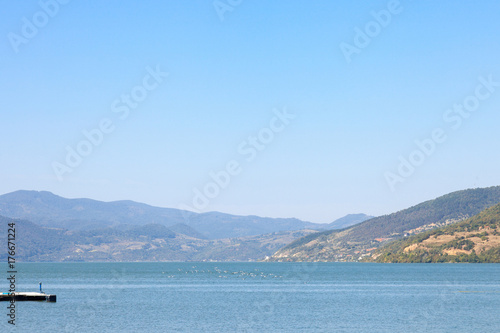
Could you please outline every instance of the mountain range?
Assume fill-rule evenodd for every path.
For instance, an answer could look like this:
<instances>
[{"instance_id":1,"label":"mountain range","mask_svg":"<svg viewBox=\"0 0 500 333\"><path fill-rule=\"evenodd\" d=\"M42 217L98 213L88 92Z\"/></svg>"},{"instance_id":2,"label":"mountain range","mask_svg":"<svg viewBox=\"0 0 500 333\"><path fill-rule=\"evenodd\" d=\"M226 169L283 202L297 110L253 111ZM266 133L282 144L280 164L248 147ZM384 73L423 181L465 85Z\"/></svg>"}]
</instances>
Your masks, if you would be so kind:
<instances>
[{"instance_id":1,"label":"mountain range","mask_svg":"<svg viewBox=\"0 0 500 333\"><path fill-rule=\"evenodd\" d=\"M72 230L91 230L107 228L115 228L124 230L148 224L157 224L169 227L184 225L184 229L190 227L190 233L198 231L198 238L215 239L251 236L275 232L308 229L320 230L328 228L328 225L308 222L292 218L270 218L254 216L240 216L214 212L202 213L200 214L176 209L155 207L131 201L123 201L105 202L88 199L67 199L45 191L27 191L21 190L0 196L0 215L7 217L25 219L42 226Z\"/></svg>"},{"instance_id":2,"label":"mountain range","mask_svg":"<svg viewBox=\"0 0 500 333\"><path fill-rule=\"evenodd\" d=\"M215 212L199 214L175 209L155 207L131 201L104 202L88 199L67 199L45 191L21 191L0 195L0 215L5 223L16 221L19 238L19 259L29 261L138 261L191 260L257 260L271 255L280 248L303 236L323 230L356 223L370 217L363 214L351 214L329 224L318 224L291 218L279 219L254 216L239 216ZM0 233L3 238L6 234Z\"/></svg>"},{"instance_id":3,"label":"mountain range","mask_svg":"<svg viewBox=\"0 0 500 333\"><path fill-rule=\"evenodd\" d=\"M199 214L168 208L161 208L131 201L104 202L88 199L65 199L49 192L19 191L0 196L0 223L5 226L13 222L16 226L17 259L21 261L248 261L260 260L271 261L369 261L392 262L441 262L445 261L488 262L500 261L498 245L500 208L500 186L454 192L388 215L373 217L362 214L351 214L328 224L317 224L296 219L278 219L253 216L239 216L215 212ZM7 242L7 232L0 232L0 242ZM7 251L0 251L0 260L6 259Z\"/></svg>"}]
</instances>

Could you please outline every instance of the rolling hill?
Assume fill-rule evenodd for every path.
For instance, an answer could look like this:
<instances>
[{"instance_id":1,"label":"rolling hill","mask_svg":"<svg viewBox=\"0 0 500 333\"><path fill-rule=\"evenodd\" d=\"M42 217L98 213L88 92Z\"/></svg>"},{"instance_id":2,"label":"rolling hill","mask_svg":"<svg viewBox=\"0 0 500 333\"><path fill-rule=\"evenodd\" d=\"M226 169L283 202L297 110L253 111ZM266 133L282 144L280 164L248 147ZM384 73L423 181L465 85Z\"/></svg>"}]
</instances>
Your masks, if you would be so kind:
<instances>
[{"instance_id":1,"label":"rolling hill","mask_svg":"<svg viewBox=\"0 0 500 333\"><path fill-rule=\"evenodd\" d=\"M362 223L340 230L331 230L313 234L297 240L276 252L272 257L266 260L273 261L355 261L362 257L371 255L373 251L390 241L402 238L406 235L417 234L424 231L458 222L477 214L483 210L500 202L500 186L495 187L472 189L454 192L395 213L370 219Z\"/></svg>"},{"instance_id":2,"label":"rolling hill","mask_svg":"<svg viewBox=\"0 0 500 333\"><path fill-rule=\"evenodd\" d=\"M365 257L366 261L398 263L428 263L447 262L500 263L500 203L483 211L470 219L448 226L429 231L390 243L379 249L371 257Z\"/></svg>"}]
</instances>

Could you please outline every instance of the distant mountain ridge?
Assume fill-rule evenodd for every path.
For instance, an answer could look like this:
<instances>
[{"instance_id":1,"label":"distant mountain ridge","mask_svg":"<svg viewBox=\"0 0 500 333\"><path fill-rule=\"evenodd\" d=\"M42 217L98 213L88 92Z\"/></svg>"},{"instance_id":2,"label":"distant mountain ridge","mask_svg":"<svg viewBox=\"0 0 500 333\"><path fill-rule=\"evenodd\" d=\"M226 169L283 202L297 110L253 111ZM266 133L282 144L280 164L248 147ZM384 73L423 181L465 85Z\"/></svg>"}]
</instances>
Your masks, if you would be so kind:
<instances>
[{"instance_id":1,"label":"distant mountain ridge","mask_svg":"<svg viewBox=\"0 0 500 333\"><path fill-rule=\"evenodd\" d=\"M439 226L456 222L477 214L481 211L500 202L500 185L495 187L471 189L454 192L392 214L373 218L343 230L331 230L309 235L297 240L276 252L268 261L355 261L364 256L370 255L372 251L392 240L401 238L406 234L416 233Z\"/></svg>"},{"instance_id":2,"label":"distant mountain ridge","mask_svg":"<svg viewBox=\"0 0 500 333\"><path fill-rule=\"evenodd\" d=\"M72 230L88 230L108 228L117 228L123 230L149 224L159 224L167 227L180 226L189 226L191 235L197 233L197 238L218 239L251 236L276 232L309 229L320 230L325 228L324 224L319 224L303 221L293 218L269 218L254 216L238 216L216 212L196 213L170 208L153 207L146 204L129 201L102 202L90 199L67 199L45 191L29 191L21 190L0 196L0 215L12 218L18 218L28 220L42 226Z\"/></svg>"},{"instance_id":3,"label":"distant mountain ridge","mask_svg":"<svg viewBox=\"0 0 500 333\"><path fill-rule=\"evenodd\" d=\"M141 225L152 223L171 225L184 222L183 212L175 209L151 207L145 204L128 201L103 202L90 199L67 199L46 191L31 191L21 190L0 196L0 215L8 217L26 219L45 226L73 229L89 229L109 227L114 227L120 224Z\"/></svg>"},{"instance_id":4,"label":"distant mountain ridge","mask_svg":"<svg viewBox=\"0 0 500 333\"><path fill-rule=\"evenodd\" d=\"M363 222L372 218L374 218L374 216L370 216L365 214L349 214L332 222L328 224L328 229L341 229L346 228L359 223Z\"/></svg>"}]
</instances>

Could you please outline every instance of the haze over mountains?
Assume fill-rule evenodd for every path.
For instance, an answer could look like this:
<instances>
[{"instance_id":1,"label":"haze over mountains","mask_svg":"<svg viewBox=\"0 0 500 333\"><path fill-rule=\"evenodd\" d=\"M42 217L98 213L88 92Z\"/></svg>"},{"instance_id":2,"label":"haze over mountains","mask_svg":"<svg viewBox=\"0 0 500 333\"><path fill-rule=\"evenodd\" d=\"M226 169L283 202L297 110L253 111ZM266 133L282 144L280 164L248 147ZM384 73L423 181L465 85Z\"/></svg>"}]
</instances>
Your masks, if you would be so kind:
<instances>
[{"instance_id":1,"label":"haze over mountains","mask_svg":"<svg viewBox=\"0 0 500 333\"><path fill-rule=\"evenodd\" d=\"M204 238L211 239L227 238L249 236L282 231L309 229L319 230L328 228L328 225L308 222L292 218L269 218L254 216L239 216L215 212L202 213L200 214L176 209L155 207L131 201L104 202L88 199L67 199L45 191L17 191L0 196L0 215L13 218L19 218L31 221L42 226L72 230L88 230L112 227L124 230L148 224L158 224L168 227L183 224L195 230Z\"/></svg>"},{"instance_id":2,"label":"haze over mountains","mask_svg":"<svg viewBox=\"0 0 500 333\"><path fill-rule=\"evenodd\" d=\"M392 246L392 242L430 230L456 224L500 202L500 186L486 188L472 189L454 192L395 213L378 217L371 217L364 214L350 214L329 224L317 224L296 219L278 219L253 216L238 216L215 212L199 214L167 208L160 208L130 201L102 202L89 199L65 199L49 192L19 191L0 196L0 222L15 222L18 235L18 258L22 261L156 261L183 260L250 261L264 259L268 261L356 261L371 258L380 246ZM494 257L498 250L489 248L486 258ZM0 233L0 241L6 237L5 233ZM385 253L383 258L394 258ZM0 259L6 255L0 251ZM497 241L493 233L491 239Z\"/></svg>"},{"instance_id":3,"label":"haze over mountains","mask_svg":"<svg viewBox=\"0 0 500 333\"><path fill-rule=\"evenodd\" d=\"M71 260L76 261L109 260L142 261L159 260L256 260L270 255L293 240L317 231L357 223L369 217L363 214L353 214L328 224L318 224L291 218L286 219L266 218L255 216L239 216L215 212L199 214L175 209L155 207L131 201L104 202L88 199L67 199L45 191L26 191L22 190L0 196L0 217L20 219L17 223L21 247L20 254L22 259L34 261L52 261Z\"/></svg>"},{"instance_id":4,"label":"haze over mountains","mask_svg":"<svg viewBox=\"0 0 500 333\"><path fill-rule=\"evenodd\" d=\"M333 222L329 223L327 229L342 229L365 221L370 219L374 217L375 216L371 216L364 214L350 214L338 219Z\"/></svg>"},{"instance_id":5,"label":"haze over mountains","mask_svg":"<svg viewBox=\"0 0 500 333\"><path fill-rule=\"evenodd\" d=\"M293 240L314 232L314 230L286 231L262 235L212 240L202 239L185 235L158 224L150 224L126 230L110 228L91 230L71 230L43 227L26 220L16 220L0 216L0 224L5 226L9 223L15 223L16 233L16 260L22 261L160 261L253 261L270 255ZM0 242L6 243L7 233L3 231L0 235ZM0 251L0 260L7 260L7 251Z\"/></svg>"}]
</instances>

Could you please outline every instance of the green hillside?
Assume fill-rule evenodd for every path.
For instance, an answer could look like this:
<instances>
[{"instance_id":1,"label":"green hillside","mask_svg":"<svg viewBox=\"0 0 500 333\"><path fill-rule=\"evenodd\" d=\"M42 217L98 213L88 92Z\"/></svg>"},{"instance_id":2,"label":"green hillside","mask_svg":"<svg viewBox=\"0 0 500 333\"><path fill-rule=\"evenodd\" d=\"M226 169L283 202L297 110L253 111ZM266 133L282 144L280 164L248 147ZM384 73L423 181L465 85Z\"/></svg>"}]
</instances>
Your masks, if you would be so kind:
<instances>
[{"instance_id":1,"label":"green hillside","mask_svg":"<svg viewBox=\"0 0 500 333\"><path fill-rule=\"evenodd\" d=\"M485 188L471 189L454 192L395 213L370 219L364 222L342 230L331 230L310 235L294 242L276 252L268 261L355 261L372 254L374 250L391 241L403 238L406 235L416 234L439 227L455 223L477 214L483 210L500 202L500 186Z\"/></svg>"},{"instance_id":2,"label":"green hillside","mask_svg":"<svg viewBox=\"0 0 500 333\"><path fill-rule=\"evenodd\" d=\"M500 203L485 210L479 214L471 218L453 225L433 230L390 243L376 251L367 261L402 263L425 263L448 262L500 263Z\"/></svg>"}]
</instances>

